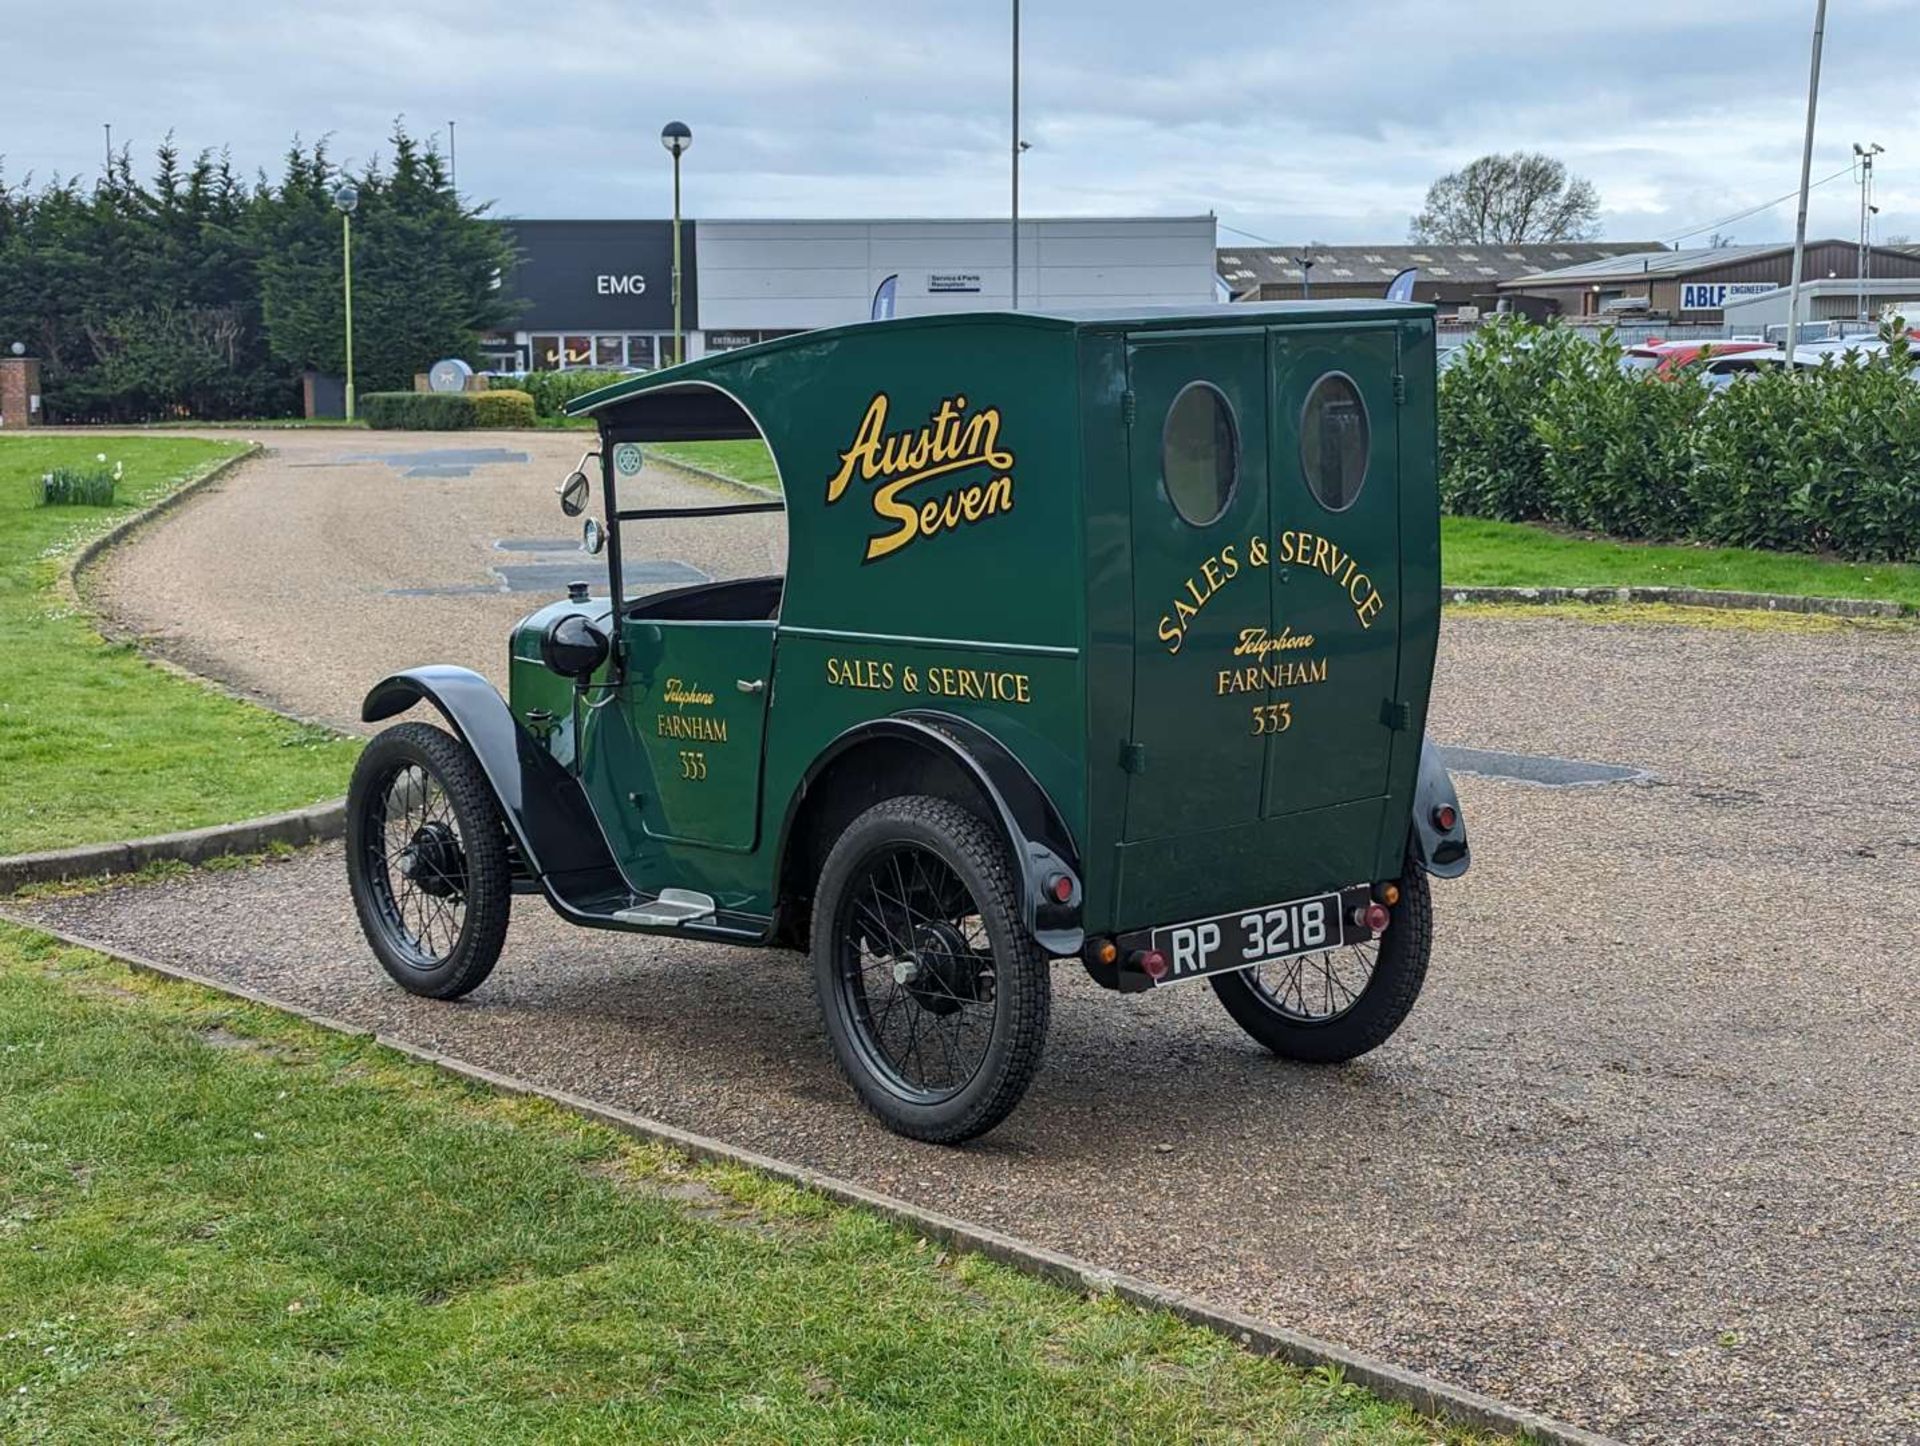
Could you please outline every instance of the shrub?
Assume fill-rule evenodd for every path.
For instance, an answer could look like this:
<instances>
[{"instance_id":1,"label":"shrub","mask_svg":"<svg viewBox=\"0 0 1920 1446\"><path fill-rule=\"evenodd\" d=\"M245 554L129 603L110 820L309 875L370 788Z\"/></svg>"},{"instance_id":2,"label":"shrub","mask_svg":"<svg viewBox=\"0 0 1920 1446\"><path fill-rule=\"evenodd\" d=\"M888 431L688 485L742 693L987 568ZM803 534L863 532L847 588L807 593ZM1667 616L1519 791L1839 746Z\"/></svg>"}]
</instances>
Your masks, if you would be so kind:
<instances>
[{"instance_id":1,"label":"shrub","mask_svg":"<svg viewBox=\"0 0 1920 1446\"><path fill-rule=\"evenodd\" d=\"M121 474L120 463L109 467L102 459L98 464L78 466L58 466L44 474L41 480L41 505L57 505L109 506L114 503L117 482Z\"/></svg>"},{"instance_id":2,"label":"shrub","mask_svg":"<svg viewBox=\"0 0 1920 1446\"><path fill-rule=\"evenodd\" d=\"M532 397L537 415L542 418L560 418L567 402L600 388L629 378L633 374L626 372L594 370L569 370L565 371L537 371L513 378L496 377L491 380L495 388L522 389Z\"/></svg>"},{"instance_id":3,"label":"shrub","mask_svg":"<svg viewBox=\"0 0 1920 1446\"><path fill-rule=\"evenodd\" d=\"M1608 334L1598 342L1580 342L1561 351L1562 370L1544 385L1533 420L1533 433L1540 446L1542 516L1573 526L1628 538L1679 537L1691 532L1694 506L1689 484L1693 468L1694 428L1712 393L1695 367L1663 379L1645 371L1625 372L1620 367L1621 349Z\"/></svg>"},{"instance_id":4,"label":"shrub","mask_svg":"<svg viewBox=\"0 0 1920 1446\"><path fill-rule=\"evenodd\" d=\"M1439 390L1443 504L1451 511L1515 521L1547 517L1543 444L1532 424L1543 392L1561 371L1577 364L1592 345L1565 327L1532 325L1523 316L1497 317L1477 332L1441 378Z\"/></svg>"},{"instance_id":5,"label":"shrub","mask_svg":"<svg viewBox=\"0 0 1920 1446\"><path fill-rule=\"evenodd\" d=\"M464 393L428 393L407 391L370 393L358 399L358 411L369 427L377 429L439 430L463 429L473 426L471 397Z\"/></svg>"},{"instance_id":6,"label":"shrub","mask_svg":"<svg viewBox=\"0 0 1920 1446\"><path fill-rule=\"evenodd\" d=\"M475 427L487 428L517 428L534 426L536 421L536 406L534 398L525 391L510 389L497 389L470 394Z\"/></svg>"},{"instance_id":7,"label":"shrub","mask_svg":"<svg viewBox=\"0 0 1920 1446\"><path fill-rule=\"evenodd\" d=\"M372 429L455 430L479 427L517 427L534 425L534 400L523 392L505 390L481 393L443 393L399 392L372 393L359 399L359 413Z\"/></svg>"},{"instance_id":8,"label":"shrub","mask_svg":"<svg viewBox=\"0 0 1920 1446\"><path fill-rule=\"evenodd\" d=\"M1621 373L1618 348L1609 335L1590 341L1567 329L1502 318L1480 331L1440 380L1442 502L1450 511L1517 521L1543 520L1620 536L1835 554L1858 560L1920 560L1920 391L1907 338L1892 334L1885 355L1835 358L1815 368L1765 370L1714 393L1692 367L1668 377Z\"/></svg>"}]
</instances>

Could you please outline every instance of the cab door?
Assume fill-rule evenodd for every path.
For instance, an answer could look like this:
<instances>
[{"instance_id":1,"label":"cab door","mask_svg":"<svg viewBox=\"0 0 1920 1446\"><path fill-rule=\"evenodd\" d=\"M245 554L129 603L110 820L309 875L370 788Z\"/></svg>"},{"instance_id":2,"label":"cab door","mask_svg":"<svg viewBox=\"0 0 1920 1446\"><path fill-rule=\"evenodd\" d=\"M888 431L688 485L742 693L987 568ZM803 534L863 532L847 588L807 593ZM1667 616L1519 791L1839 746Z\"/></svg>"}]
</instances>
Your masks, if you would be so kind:
<instances>
[{"instance_id":1,"label":"cab door","mask_svg":"<svg viewBox=\"0 0 1920 1446\"><path fill-rule=\"evenodd\" d=\"M1271 604L1269 584L1253 552L1268 530L1267 338L1261 330L1135 333L1127 345L1134 634L1133 720L1125 764L1129 771L1124 837L1129 841L1160 839L1253 822L1260 816L1267 740L1254 731L1252 708L1267 698L1222 690L1221 672L1231 668L1243 632L1265 628Z\"/></svg>"},{"instance_id":2,"label":"cab door","mask_svg":"<svg viewBox=\"0 0 1920 1446\"><path fill-rule=\"evenodd\" d=\"M651 774L651 786L636 799L641 828L653 839L745 851L756 846L763 751L776 628L772 621L642 620L626 621L627 678L622 699Z\"/></svg>"},{"instance_id":3,"label":"cab door","mask_svg":"<svg viewBox=\"0 0 1920 1446\"><path fill-rule=\"evenodd\" d=\"M1396 694L1401 626L1397 327L1335 326L1290 325L1271 329L1269 402L1272 544L1267 581L1271 591L1271 621L1256 660L1272 693L1263 809L1268 818L1384 795L1394 731L1405 724Z\"/></svg>"}]
</instances>

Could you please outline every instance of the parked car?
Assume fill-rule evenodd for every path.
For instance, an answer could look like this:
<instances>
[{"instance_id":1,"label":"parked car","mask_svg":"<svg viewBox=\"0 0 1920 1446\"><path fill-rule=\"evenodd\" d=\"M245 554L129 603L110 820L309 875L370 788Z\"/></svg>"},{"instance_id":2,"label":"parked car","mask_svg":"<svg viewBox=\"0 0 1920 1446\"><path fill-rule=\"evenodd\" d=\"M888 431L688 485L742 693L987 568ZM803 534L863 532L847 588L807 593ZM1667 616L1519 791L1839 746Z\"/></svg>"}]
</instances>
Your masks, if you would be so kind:
<instances>
[{"instance_id":1,"label":"parked car","mask_svg":"<svg viewBox=\"0 0 1920 1446\"><path fill-rule=\"evenodd\" d=\"M1650 341L1629 348L1623 353L1621 365L1627 371L1645 371L1664 378L1673 376L1681 369L1705 356L1723 361L1744 354L1777 350L1763 341L1706 340Z\"/></svg>"},{"instance_id":2,"label":"parked car","mask_svg":"<svg viewBox=\"0 0 1920 1446\"><path fill-rule=\"evenodd\" d=\"M447 726L408 721L378 734L360 758L349 793L348 882L365 935L388 974L413 993L448 1000L476 988L500 957L513 893L538 893L569 923L691 940L804 948L837 1065L866 1106L894 1131L949 1144L989 1130L1016 1106L1038 1067L1049 1022L1051 960L1076 960L1106 989L1146 992L1204 978L1250 1036L1286 1059L1338 1062L1380 1046L1406 1017L1427 973L1432 931L1428 878L1463 873L1470 854L1457 796L1424 731L1441 613L1432 309L1360 301L1339 306L1243 305L1176 313L951 314L855 325L768 341L618 382L568 405L598 423L597 480L577 469L560 488L565 513L603 509L583 526L607 566L600 596L583 581L515 626L505 697L467 668L428 665L383 678L362 705L370 723L428 704ZM656 441L765 439L785 489L787 572L630 596L627 569L653 519L779 512L781 501L735 500L669 510L642 501L642 446ZM741 991L805 987L793 972L736 962ZM1132 1111L1124 1079L1084 1081Z\"/></svg>"}]
</instances>

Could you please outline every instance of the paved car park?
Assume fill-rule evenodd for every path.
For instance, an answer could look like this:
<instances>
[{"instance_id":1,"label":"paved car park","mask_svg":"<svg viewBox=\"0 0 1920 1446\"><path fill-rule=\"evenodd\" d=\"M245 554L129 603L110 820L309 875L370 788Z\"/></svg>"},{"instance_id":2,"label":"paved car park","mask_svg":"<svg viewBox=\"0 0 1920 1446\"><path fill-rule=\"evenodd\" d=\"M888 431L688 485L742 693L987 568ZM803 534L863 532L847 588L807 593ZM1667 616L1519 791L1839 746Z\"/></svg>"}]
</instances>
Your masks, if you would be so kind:
<instances>
[{"instance_id":1,"label":"paved car park","mask_svg":"<svg viewBox=\"0 0 1920 1446\"><path fill-rule=\"evenodd\" d=\"M1284 1065L1257 1052L1200 986L1144 998L1108 995L1063 965L1048 1063L1022 1110L986 1140L956 1152L899 1141L866 1120L834 1078L803 962L796 957L569 930L523 898L498 973L466 1001L432 1005L390 986L359 940L336 847L271 866L36 905L58 927L242 983L490 1065L856 1180L1634 1441L1920 1441L1919 1012L1911 993L1920 862L1919 639L1908 629L1702 627L1469 614L1448 618L1436 691L1435 737L1461 747L1613 764L1638 776L1563 788L1506 777L1462 776L1475 871L1437 893L1434 970L1409 1022L1382 1051L1335 1070ZM340 460L365 448L326 434L288 434L276 457L250 464L110 561L101 579L112 611L188 661L309 715L350 722L363 686L391 666L445 659L501 674L506 626L531 604L496 577L505 540L558 541L551 487L583 445L570 434L507 434L459 444L527 452L444 477L427 438L383 441L386 462ZM720 576L777 567L778 530L730 524L659 535L642 556Z\"/></svg>"}]
</instances>

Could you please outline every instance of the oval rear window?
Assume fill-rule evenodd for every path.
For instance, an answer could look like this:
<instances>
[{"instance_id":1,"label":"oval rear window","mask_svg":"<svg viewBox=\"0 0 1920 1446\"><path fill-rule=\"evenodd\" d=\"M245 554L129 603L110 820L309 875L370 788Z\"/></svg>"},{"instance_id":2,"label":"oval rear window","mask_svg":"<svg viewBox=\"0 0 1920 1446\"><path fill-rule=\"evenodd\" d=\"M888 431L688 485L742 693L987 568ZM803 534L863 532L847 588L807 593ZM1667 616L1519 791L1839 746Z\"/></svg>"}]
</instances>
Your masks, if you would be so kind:
<instances>
[{"instance_id":1,"label":"oval rear window","mask_svg":"<svg viewBox=\"0 0 1920 1446\"><path fill-rule=\"evenodd\" d=\"M1356 501L1364 485L1370 448L1369 425L1364 403L1354 382L1343 373L1333 372L1322 376L1314 385L1303 410L1300 433L1302 471L1310 491L1323 506L1334 512L1345 511Z\"/></svg>"},{"instance_id":2,"label":"oval rear window","mask_svg":"<svg viewBox=\"0 0 1920 1446\"><path fill-rule=\"evenodd\" d=\"M1169 500L1182 519L1196 527L1204 527L1219 519L1230 503L1237 478L1239 443L1232 408L1219 389L1201 380L1186 385L1170 405L1162 431L1162 473Z\"/></svg>"}]
</instances>

